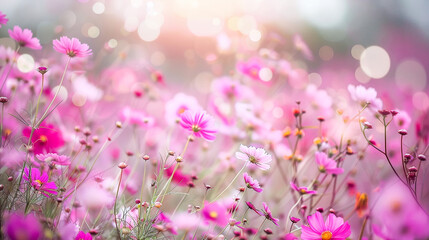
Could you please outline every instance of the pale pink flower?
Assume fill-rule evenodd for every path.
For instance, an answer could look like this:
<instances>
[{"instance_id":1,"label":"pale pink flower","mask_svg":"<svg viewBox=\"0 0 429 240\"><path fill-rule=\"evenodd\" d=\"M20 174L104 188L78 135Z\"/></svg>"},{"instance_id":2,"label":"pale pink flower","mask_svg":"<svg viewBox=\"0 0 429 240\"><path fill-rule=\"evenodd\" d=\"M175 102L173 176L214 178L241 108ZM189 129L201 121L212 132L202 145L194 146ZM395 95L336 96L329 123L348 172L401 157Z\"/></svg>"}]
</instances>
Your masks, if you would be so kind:
<instances>
[{"instance_id":1,"label":"pale pink flower","mask_svg":"<svg viewBox=\"0 0 429 240\"><path fill-rule=\"evenodd\" d=\"M268 170L270 167L269 163L272 161L271 155L270 155L262 148L256 148L252 146L248 147L242 145L241 144L240 149L241 152L236 152L235 154L236 158L254 164L258 167L263 170Z\"/></svg>"},{"instance_id":2,"label":"pale pink flower","mask_svg":"<svg viewBox=\"0 0 429 240\"><path fill-rule=\"evenodd\" d=\"M205 112L204 111L200 111L196 112L188 110L184 112L181 116L181 120L180 125L184 128L190 131L191 131L194 136L203 138L209 141L214 141L215 137L216 130L214 130L213 123L213 118Z\"/></svg>"},{"instance_id":3,"label":"pale pink flower","mask_svg":"<svg viewBox=\"0 0 429 240\"><path fill-rule=\"evenodd\" d=\"M46 154L37 154L36 157L39 161L47 163L52 163L56 165L67 166L65 165L70 165L70 161L68 156L63 155L59 155L55 153L48 153Z\"/></svg>"},{"instance_id":4,"label":"pale pink flower","mask_svg":"<svg viewBox=\"0 0 429 240\"><path fill-rule=\"evenodd\" d=\"M305 57L310 60L313 60L313 55L308 46L302 39L301 36L297 35L295 35L293 39L294 44L296 49L302 52Z\"/></svg>"},{"instance_id":5,"label":"pale pink flower","mask_svg":"<svg viewBox=\"0 0 429 240\"><path fill-rule=\"evenodd\" d=\"M358 86L348 85L348 90L351 96L352 100L356 101L362 105L360 106L364 106L364 105L369 103L369 108L370 108L375 111L382 109L383 104L381 100L377 97L377 93L375 89L373 88L369 88L367 89L361 85Z\"/></svg>"},{"instance_id":6,"label":"pale pink flower","mask_svg":"<svg viewBox=\"0 0 429 240\"><path fill-rule=\"evenodd\" d=\"M346 221L345 224L343 218L337 217L334 214L330 213L328 217L325 222L321 213L317 211L312 215L307 217L308 222L309 226L302 226L302 230L301 239L306 240L312 240L316 239L327 240L344 240L351 235L350 225Z\"/></svg>"},{"instance_id":7,"label":"pale pink flower","mask_svg":"<svg viewBox=\"0 0 429 240\"><path fill-rule=\"evenodd\" d=\"M2 26L3 25L7 24L8 20L6 17L7 16L0 11L0 29Z\"/></svg>"},{"instance_id":8,"label":"pale pink flower","mask_svg":"<svg viewBox=\"0 0 429 240\"><path fill-rule=\"evenodd\" d=\"M61 36L60 39L53 40L53 48L58 52L66 54L71 57L76 57L74 56L81 57L85 57L91 55L92 55L92 51L87 44L82 44L78 39L74 38L71 39L65 36Z\"/></svg>"},{"instance_id":9,"label":"pale pink flower","mask_svg":"<svg viewBox=\"0 0 429 240\"><path fill-rule=\"evenodd\" d=\"M168 124L174 124L177 120L181 120L180 119L181 114L188 110L197 111L201 109L196 98L192 96L187 95L183 93L178 93L174 95L174 96L171 100L167 101L165 105L165 118Z\"/></svg>"},{"instance_id":10,"label":"pale pink flower","mask_svg":"<svg viewBox=\"0 0 429 240\"><path fill-rule=\"evenodd\" d=\"M129 107L125 107L121 112L121 113L120 117L121 121L127 122L132 125L137 125L143 127L150 127L154 125L154 118L148 116L144 113L141 111L136 110Z\"/></svg>"},{"instance_id":11,"label":"pale pink flower","mask_svg":"<svg viewBox=\"0 0 429 240\"><path fill-rule=\"evenodd\" d=\"M27 47L33 49L41 49L42 47L40 44L39 40L37 38L33 38L33 33L28 29L22 29L18 26L14 26L13 30L8 30L10 37L16 41L19 45L23 47Z\"/></svg>"},{"instance_id":12,"label":"pale pink flower","mask_svg":"<svg viewBox=\"0 0 429 240\"><path fill-rule=\"evenodd\" d=\"M342 173L345 171L341 168L339 168L338 169L337 164L333 159L329 158L327 154L323 152L316 152L315 157L316 162L318 166L320 172L326 172L330 174L337 174L337 175Z\"/></svg>"},{"instance_id":13,"label":"pale pink flower","mask_svg":"<svg viewBox=\"0 0 429 240\"><path fill-rule=\"evenodd\" d=\"M212 82L212 86L211 87L214 93L220 95L222 98L227 99L233 99L238 100L243 98L252 94L252 91L247 87L243 85L238 81L234 81L229 77L222 77L217 79L216 79Z\"/></svg>"}]
</instances>

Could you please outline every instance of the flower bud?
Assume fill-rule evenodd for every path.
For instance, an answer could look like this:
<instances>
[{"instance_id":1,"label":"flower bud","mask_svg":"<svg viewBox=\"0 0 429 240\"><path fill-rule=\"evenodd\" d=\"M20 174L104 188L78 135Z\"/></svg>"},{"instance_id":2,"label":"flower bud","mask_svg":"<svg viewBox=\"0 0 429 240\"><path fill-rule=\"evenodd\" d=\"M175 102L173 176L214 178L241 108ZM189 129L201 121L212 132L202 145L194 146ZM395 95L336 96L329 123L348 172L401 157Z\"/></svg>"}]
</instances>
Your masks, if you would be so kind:
<instances>
[{"instance_id":1,"label":"flower bud","mask_svg":"<svg viewBox=\"0 0 429 240\"><path fill-rule=\"evenodd\" d=\"M407 135L407 130L403 129L402 129L398 130L398 132L399 134L404 136Z\"/></svg>"},{"instance_id":2,"label":"flower bud","mask_svg":"<svg viewBox=\"0 0 429 240\"><path fill-rule=\"evenodd\" d=\"M125 169L128 165L124 162L122 162L118 164L118 167L121 169Z\"/></svg>"},{"instance_id":3,"label":"flower bud","mask_svg":"<svg viewBox=\"0 0 429 240\"><path fill-rule=\"evenodd\" d=\"M419 160L422 161L426 161L426 156L422 154L419 154L418 157Z\"/></svg>"}]
</instances>

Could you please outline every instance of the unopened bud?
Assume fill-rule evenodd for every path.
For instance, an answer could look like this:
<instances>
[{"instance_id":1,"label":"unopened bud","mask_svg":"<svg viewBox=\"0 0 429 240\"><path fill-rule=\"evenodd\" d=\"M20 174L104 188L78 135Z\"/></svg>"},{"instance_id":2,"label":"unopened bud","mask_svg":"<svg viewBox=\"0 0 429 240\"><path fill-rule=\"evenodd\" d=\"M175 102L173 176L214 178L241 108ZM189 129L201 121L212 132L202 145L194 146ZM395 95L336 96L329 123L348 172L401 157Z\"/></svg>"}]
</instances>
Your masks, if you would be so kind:
<instances>
[{"instance_id":1,"label":"unopened bud","mask_svg":"<svg viewBox=\"0 0 429 240\"><path fill-rule=\"evenodd\" d=\"M405 136L403 135L407 135L407 130L403 129L402 129L398 130L398 132L399 134Z\"/></svg>"},{"instance_id":2,"label":"unopened bud","mask_svg":"<svg viewBox=\"0 0 429 240\"><path fill-rule=\"evenodd\" d=\"M418 157L419 160L422 161L426 161L426 156L422 154L419 154Z\"/></svg>"},{"instance_id":3,"label":"unopened bud","mask_svg":"<svg viewBox=\"0 0 429 240\"><path fill-rule=\"evenodd\" d=\"M121 169L125 169L128 165L124 162L122 162L118 164L118 167Z\"/></svg>"}]
</instances>

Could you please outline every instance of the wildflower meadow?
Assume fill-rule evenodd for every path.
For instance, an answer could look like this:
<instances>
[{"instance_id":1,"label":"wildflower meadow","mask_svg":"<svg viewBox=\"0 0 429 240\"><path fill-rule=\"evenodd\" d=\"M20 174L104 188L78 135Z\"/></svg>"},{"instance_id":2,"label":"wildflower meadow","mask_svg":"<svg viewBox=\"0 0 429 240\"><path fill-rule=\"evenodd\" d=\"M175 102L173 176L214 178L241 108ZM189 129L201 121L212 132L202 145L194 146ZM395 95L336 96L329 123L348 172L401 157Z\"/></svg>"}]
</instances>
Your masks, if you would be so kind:
<instances>
[{"instance_id":1,"label":"wildflower meadow","mask_svg":"<svg viewBox=\"0 0 429 240\"><path fill-rule=\"evenodd\" d=\"M219 1L181 0L97 0L33 1L15 0L0 3L0 239L22 240L63 239L77 240L106 239L209 239L252 240L256 239L387 240L429 239L429 94L427 80L429 69L429 42L427 14L416 5L429 5L424 2L397 1L394 7L384 1L248 0Z\"/></svg>"}]
</instances>

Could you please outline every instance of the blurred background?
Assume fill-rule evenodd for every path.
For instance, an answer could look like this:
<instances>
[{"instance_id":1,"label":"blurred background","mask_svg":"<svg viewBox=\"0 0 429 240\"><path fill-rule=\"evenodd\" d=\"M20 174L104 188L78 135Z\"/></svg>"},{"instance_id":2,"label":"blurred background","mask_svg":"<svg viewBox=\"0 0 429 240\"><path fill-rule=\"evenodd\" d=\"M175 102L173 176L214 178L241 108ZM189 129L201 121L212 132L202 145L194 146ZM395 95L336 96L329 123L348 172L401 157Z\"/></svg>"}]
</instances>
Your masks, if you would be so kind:
<instances>
[{"instance_id":1,"label":"blurred background","mask_svg":"<svg viewBox=\"0 0 429 240\"><path fill-rule=\"evenodd\" d=\"M427 92L427 74L429 70L429 20L427 13L429 2L422 0L409 1L405 0L388 1L318 0L180 0L163 1L151 0L84 0L76 1L36 0L3 1L1 9L10 19L9 23L0 30L0 36L4 38L8 36L6 29L11 28L15 25L31 29L43 45L42 56L51 53L52 40L64 35L78 38L94 50L99 69L117 62L117 58L132 60L136 66L162 71L166 82L187 87L192 86L202 93L207 91L209 82L213 77L230 74L236 69L236 61L246 59L267 49L276 55L272 58L287 60L305 70L310 82L325 87L352 84L361 84L383 88L387 86L409 92L415 107L419 110L429 109L429 98ZM299 35L312 53L304 60L295 60L294 39ZM11 43L2 38L2 45ZM397 104L393 98L391 106Z\"/></svg>"}]
</instances>

